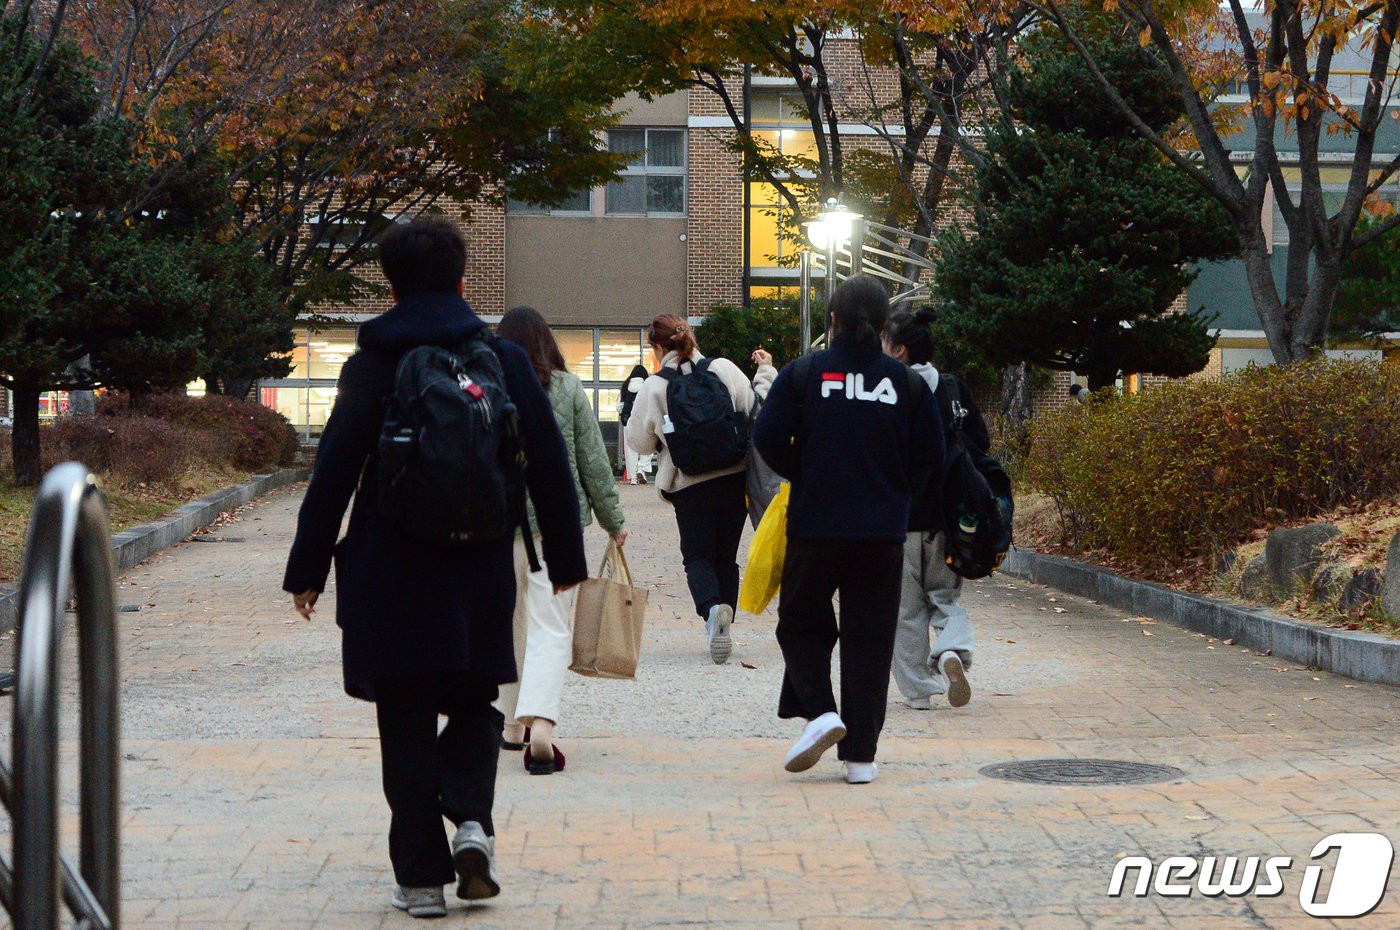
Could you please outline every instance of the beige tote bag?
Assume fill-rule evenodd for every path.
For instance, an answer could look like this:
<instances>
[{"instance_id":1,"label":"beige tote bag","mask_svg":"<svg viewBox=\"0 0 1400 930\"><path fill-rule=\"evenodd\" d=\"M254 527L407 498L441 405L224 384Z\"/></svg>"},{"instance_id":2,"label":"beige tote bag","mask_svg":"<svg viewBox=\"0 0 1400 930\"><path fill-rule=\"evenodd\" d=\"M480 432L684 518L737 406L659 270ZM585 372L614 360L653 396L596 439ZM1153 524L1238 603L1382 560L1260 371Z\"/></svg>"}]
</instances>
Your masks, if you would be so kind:
<instances>
[{"instance_id":1,"label":"beige tote bag","mask_svg":"<svg viewBox=\"0 0 1400 930\"><path fill-rule=\"evenodd\" d=\"M643 626L648 594L646 589L634 587L625 555L620 547L610 541L598 578L587 579L579 588L576 605L571 670L584 676L615 679L634 679L639 660Z\"/></svg>"}]
</instances>

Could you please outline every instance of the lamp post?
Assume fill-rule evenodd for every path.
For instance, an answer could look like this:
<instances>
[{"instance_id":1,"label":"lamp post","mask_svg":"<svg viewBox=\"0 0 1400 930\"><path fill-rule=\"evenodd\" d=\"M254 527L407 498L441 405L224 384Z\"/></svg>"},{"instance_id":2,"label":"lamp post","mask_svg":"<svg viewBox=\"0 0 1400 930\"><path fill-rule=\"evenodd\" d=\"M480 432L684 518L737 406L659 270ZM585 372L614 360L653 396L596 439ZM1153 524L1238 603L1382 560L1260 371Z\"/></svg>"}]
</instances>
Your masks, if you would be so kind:
<instances>
[{"instance_id":1,"label":"lamp post","mask_svg":"<svg viewBox=\"0 0 1400 930\"><path fill-rule=\"evenodd\" d=\"M824 291L825 305L828 309L836 288L836 272L837 256L842 245L852 241L854 231L859 227L863 239L863 216L851 211L832 197L826 203L823 210L816 219L806 224L808 239L812 247L824 253ZM853 246L852 255L852 274L858 273L856 262L857 249Z\"/></svg>"}]
</instances>

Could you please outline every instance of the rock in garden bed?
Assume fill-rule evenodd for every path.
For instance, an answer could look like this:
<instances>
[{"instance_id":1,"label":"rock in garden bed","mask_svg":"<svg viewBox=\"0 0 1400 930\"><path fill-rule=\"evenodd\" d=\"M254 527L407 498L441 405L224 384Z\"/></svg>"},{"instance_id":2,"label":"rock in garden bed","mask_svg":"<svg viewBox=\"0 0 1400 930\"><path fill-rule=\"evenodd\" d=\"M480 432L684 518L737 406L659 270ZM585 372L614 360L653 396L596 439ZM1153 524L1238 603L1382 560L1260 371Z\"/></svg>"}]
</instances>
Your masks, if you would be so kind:
<instances>
[{"instance_id":1,"label":"rock in garden bed","mask_svg":"<svg viewBox=\"0 0 1400 930\"><path fill-rule=\"evenodd\" d=\"M1341 530L1334 524L1321 523L1295 528L1277 529L1268 534L1265 552L1269 581L1276 597L1283 599L1292 596L1311 583L1324 559L1323 546L1341 535Z\"/></svg>"}]
</instances>

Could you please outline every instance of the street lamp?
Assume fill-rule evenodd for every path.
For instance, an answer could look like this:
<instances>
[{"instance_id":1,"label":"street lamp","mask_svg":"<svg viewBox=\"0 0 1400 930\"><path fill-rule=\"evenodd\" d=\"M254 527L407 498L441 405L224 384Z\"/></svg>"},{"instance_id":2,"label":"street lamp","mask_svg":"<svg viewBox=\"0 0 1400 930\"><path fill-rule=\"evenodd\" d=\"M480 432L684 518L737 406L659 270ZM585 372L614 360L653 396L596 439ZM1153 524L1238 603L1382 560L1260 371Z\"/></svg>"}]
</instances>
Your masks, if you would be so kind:
<instances>
[{"instance_id":1,"label":"street lamp","mask_svg":"<svg viewBox=\"0 0 1400 930\"><path fill-rule=\"evenodd\" d=\"M824 286L825 306L829 308L836 286L836 266L838 253L842 246L852 243L857 226L864 219L861 215L853 212L834 198L829 198L816 219L805 224L809 241L814 248L824 253ZM802 322L804 352L810 344L810 325L804 312ZM857 255L860 247L856 243L852 248L851 275L859 274ZM863 230L858 237L863 240Z\"/></svg>"},{"instance_id":2,"label":"street lamp","mask_svg":"<svg viewBox=\"0 0 1400 930\"><path fill-rule=\"evenodd\" d=\"M854 223L861 217L833 198L828 200L823 210L815 220L806 223L808 238L813 247L822 252L826 252L833 248L839 249L843 245L851 240Z\"/></svg>"}]
</instances>

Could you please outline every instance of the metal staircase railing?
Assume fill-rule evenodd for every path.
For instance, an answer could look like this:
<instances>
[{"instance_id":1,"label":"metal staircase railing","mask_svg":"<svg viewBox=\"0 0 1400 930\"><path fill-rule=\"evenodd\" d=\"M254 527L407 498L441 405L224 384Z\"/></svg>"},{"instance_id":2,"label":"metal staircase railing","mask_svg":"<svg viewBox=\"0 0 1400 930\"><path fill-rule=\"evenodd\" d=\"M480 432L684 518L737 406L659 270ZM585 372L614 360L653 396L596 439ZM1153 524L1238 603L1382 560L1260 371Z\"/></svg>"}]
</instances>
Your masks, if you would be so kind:
<instances>
[{"instance_id":1,"label":"metal staircase railing","mask_svg":"<svg viewBox=\"0 0 1400 930\"><path fill-rule=\"evenodd\" d=\"M13 773L0 761L0 797L13 820L13 868L0 852L0 897L17 930L57 930L64 904L81 930L119 929L120 869L119 723L114 573L106 507L93 477L81 464L67 463L50 470L37 493L32 510L21 581L13 730ZM80 869L60 853L58 829L59 649L70 592L76 594L80 696Z\"/></svg>"}]
</instances>

